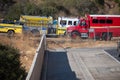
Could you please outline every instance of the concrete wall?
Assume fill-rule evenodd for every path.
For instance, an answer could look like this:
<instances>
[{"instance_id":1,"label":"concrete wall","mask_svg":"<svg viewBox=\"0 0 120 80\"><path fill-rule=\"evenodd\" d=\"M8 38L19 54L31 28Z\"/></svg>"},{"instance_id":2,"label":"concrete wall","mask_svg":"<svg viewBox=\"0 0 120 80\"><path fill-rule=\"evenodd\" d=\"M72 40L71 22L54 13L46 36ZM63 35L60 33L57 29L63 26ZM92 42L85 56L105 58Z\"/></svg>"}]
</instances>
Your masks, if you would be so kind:
<instances>
[{"instance_id":1,"label":"concrete wall","mask_svg":"<svg viewBox=\"0 0 120 80\"><path fill-rule=\"evenodd\" d=\"M46 47L46 37L43 33L43 35L40 42L38 49L37 48L36 53L33 60L32 65L30 69L26 78L26 80L40 80L42 67L44 56L45 51Z\"/></svg>"}]
</instances>

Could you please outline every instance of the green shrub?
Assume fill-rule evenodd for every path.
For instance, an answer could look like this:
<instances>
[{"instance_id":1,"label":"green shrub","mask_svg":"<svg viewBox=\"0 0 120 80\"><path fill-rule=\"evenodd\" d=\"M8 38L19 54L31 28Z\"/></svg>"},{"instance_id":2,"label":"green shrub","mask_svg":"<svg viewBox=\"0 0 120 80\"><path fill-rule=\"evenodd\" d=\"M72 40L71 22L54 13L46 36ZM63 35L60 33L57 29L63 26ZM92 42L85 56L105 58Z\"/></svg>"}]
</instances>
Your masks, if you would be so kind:
<instances>
[{"instance_id":1,"label":"green shrub","mask_svg":"<svg viewBox=\"0 0 120 80\"><path fill-rule=\"evenodd\" d=\"M98 9L96 5L93 1L87 0L79 0L79 3L76 2L76 7L80 15L84 16L86 13L93 14L97 13Z\"/></svg>"},{"instance_id":2,"label":"green shrub","mask_svg":"<svg viewBox=\"0 0 120 80\"><path fill-rule=\"evenodd\" d=\"M14 47L7 46L9 45L4 45L0 44L0 80L25 80L26 74L27 74L24 68L22 67L21 66L20 60L19 59L20 55L18 50L13 48Z\"/></svg>"},{"instance_id":3,"label":"green shrub","mask_svg":"<svg viewBox=\"0 0 120 80\"><path fill-rule=\"evenodd\" d=\"M23 7L23 12L22 13L26 15L39 15L39 10L38 6L32 3L28 3L30 2L26 3Z\"/></svg>"},{"instance_id":4,"label":"green shrub","mask_svg":"<svg viewBox=\"0 0 120 80\"><path fill-rule=\"evenodd\" d=\"M16 2L13 0L0 0L0 4L4 5L8 5L13 4Z\"/></svg>"},{"instance_id":5,"label":"green shrub","mask_svg":"<svg viewBox=\"0 0 120 80\"><path fill-rule=\"evenodd\" d=\"M96 2L97 3L101 5L104 5L105 1L103 0L95 0Z\"/></svg>"},{"instance_id":6,"label":"green shrub","mask_svg":"<svg viewBox=\"0 0 120 80\"><path fill-rule=\"evenodd\" d=\"M113 0L117 3L120 3L120 0Z\"/></svg>"},{"instance_id":7,"label":"green shrub","mask_svg":"<svg viewBox=\"0 0 120 80\"><path fill-rule=\"evenodd\" d=\"M118 2L119 8L120 6L120 0L114 0L117 4Z\"/></svg>"},{"instance_id":8,"label":"green shrub","mask_svg":"<svg viewBox=\"0 0 120 80\"><path fill-rule=\"evenodd\" d=\"M22 12L22 9L20 4L16 4L12 6L8 9L8 12L6 16L5 17L6 20L19 20L19 18Z\"/></svg>"},{"instance_id":9,"label":"green shrub","mask_svg":"<svg viewBox=\"0 0 120 80\"><path fill-rule=\"evenodd\" d=\"M41 8L41 13L40 14L44 16L54 16L54 15L57 11L57 9L51 6L45 6Z\"/></svg>"},{"instance_id":10,"label":"green shrub","mask_svg":"<svg viewBox=\"0 0 120 80\"><path fill-rule=\"evenodd\" d=\"M4 4L5 2L6 1L7 1L8 4L8 1L12 2L13 1L15 2L10 4L12 4L10 8L6 7L4 8L8 8L4 10L6 10L5 16L7 17L4 18L11 20L19 19L20 15L33 15L46 16L50 16L57 17L61 14L63 15L61 16L66 16L64 15L71 16L78 16L83 15L87 13L92 14L96 14L100 12L100 10L103 10L103 14L104 12L104 6L105 0L41 0L43 1L35 0L37 1L23 0L16 1L12 0L2 0L0 2L1 2L0 4ZM114 0L115 2L119 4L119 8L120 6L120 0ZM62 12L65 13L65 14L60 13ZM6 14L7 12L7 15ZM76 14L77 12L77 15Z\"/></svg>"}]
</instances>

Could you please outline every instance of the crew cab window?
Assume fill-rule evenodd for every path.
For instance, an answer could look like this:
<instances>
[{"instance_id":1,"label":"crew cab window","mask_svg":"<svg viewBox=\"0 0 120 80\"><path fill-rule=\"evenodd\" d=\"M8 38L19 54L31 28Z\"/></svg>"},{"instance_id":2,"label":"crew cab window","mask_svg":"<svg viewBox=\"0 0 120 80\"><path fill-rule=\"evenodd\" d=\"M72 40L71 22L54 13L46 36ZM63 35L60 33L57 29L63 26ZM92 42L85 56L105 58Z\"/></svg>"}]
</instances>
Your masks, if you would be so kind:
<instances>
[{"instance_id":1,"label":"crew cab window","mask_svg":"<svg viewBox=\"0 0 120 80\"><path fill-rule=\"evenodd\" d=\"M109 19L108 20L107 18L106 23L111 24L113 23L113 21Z\"/></svg>"},{"instance_id":2,"label":"crew cab window","mask_svg":"<svg viewBox=\"0 0 120 80\"><path fill-rule=\"evenodd\" d=\"M105 22L106 21L102 19L98 21L100 22L98 23L104 24Z\"/></svg>"},{"instance_id":3,"label":"crew cab window","mask_svg":"<svg viewBox=\"0 0 120 80\"><path fill-rule=\"evenodd\" d=\"M68 25L72 25L72 21L68 21Z\"/></svg>"},{"instance_id":4,"label":"crew cab window","mask_svg":"<svg viewBox=\"0 0 120 80\"><path fill-rule=\"evenodd\" d=\"M98 23L98 19L94 19L93 18L92 23Z\"/></svg>"},{"instance_id":5,"label":"crew cab window","mask_svg":"<svg viewBox=\"0 0 120 80\"><path fill-rule=\"evenodd\" d=\"M78 22L74 21L73 25L77 25L77 23Z\"/></svg>"}]
</instances>

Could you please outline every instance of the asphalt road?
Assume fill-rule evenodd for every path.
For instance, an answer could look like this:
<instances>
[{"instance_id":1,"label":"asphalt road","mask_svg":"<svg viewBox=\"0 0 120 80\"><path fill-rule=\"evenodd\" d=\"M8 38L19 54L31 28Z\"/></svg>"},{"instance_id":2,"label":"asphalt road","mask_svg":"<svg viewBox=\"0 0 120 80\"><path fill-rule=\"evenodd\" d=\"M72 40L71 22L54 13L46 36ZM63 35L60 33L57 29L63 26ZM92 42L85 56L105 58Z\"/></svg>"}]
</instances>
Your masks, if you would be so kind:
<instances>
[{"instance_id":1,"label":"asphalt road","mask_svg":"<svg viewBox=\"0 0 120 80\"><path fill-rule=\"evenodd\" d=\"M120 80L120 61L119 63L118 59L119 61L120 60L117 56L117 53L116 48L80 48L76 49L57 49L53 51L49 50L46 54L45 57L45 61L43 67L42 80ZM113 55L114 55L114 57L110 56ZM116 57L118 60L115 59Z\"/></svg>"}]
</instances>

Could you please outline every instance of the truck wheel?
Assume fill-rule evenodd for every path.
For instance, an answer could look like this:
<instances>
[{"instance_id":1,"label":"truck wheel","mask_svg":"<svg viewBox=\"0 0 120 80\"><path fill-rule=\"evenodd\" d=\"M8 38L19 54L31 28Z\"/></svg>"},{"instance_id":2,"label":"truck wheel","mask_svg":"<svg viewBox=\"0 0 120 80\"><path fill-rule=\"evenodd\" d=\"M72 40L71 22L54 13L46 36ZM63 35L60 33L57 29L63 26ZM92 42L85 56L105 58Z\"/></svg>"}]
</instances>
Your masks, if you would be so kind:
<instances>
[{"instance_id":1,"label":"truck wheel","mask_svg":"<svg viewBox=\"0 0 120 80\"><path fill-rule=\"evenodd\" d=\"M107 33L103 33L102 36L102 40L107 40Z\"/></svg>"},{"instance_id":2,"label":"truck wheel","mask_svg":"<svg viewBox=\"0 0 120 80\"><path fill-rule=\"evenodd\" d=\"M108 40L111 40L112 38L112 33L109 33Z\"/></svg>"},{"instance_id":3,"label":"truck wheel","mask_svg":"<svg viewBox=\"0 0 120 80\"><path fill-rule=\"evenodd\" d=\"M67 35L65 30L64 35L65 37Z\"/></svg>"},{"instance_id":4,"label":"truck wheel","mask_svg":"<svg viewBox=\"0 0 120 80\"><path fill-rule=\"evenodd\" d=\"M72 32L71 35L72 39L79 39L80 38L80 34L77 32Z\"/></svg>"},{"instance_id":5,"label":"truck wheel","mask_svg":"<svg viewBox=\"0 0 120 80\"><path fill-rule=\"evenodd\" d=\"M109 33L109 36L108 33L103 33L102 38L102 40L111 40L112 36L112 33Z\"/></svg>"},{"instance_id":6,"label":"truck wheel","mask_svg":"<svg viewBox=\"0 0 120 80\"><path fill-rule=\"evenodd\" d=\"M13 30L9 30L7 33L8 36L10 37L14 35L14 31Z\"/></svg>"},{"instance_id":7,"label":"truck wheel","mask_svg":"<svg viewBox=\"0 0 120 80\"><path fill-rule=\"evenodd\" d=\"M95 36L96 41L97 40L100 40L100 36Z\"/></svg>"}]
</instances>

